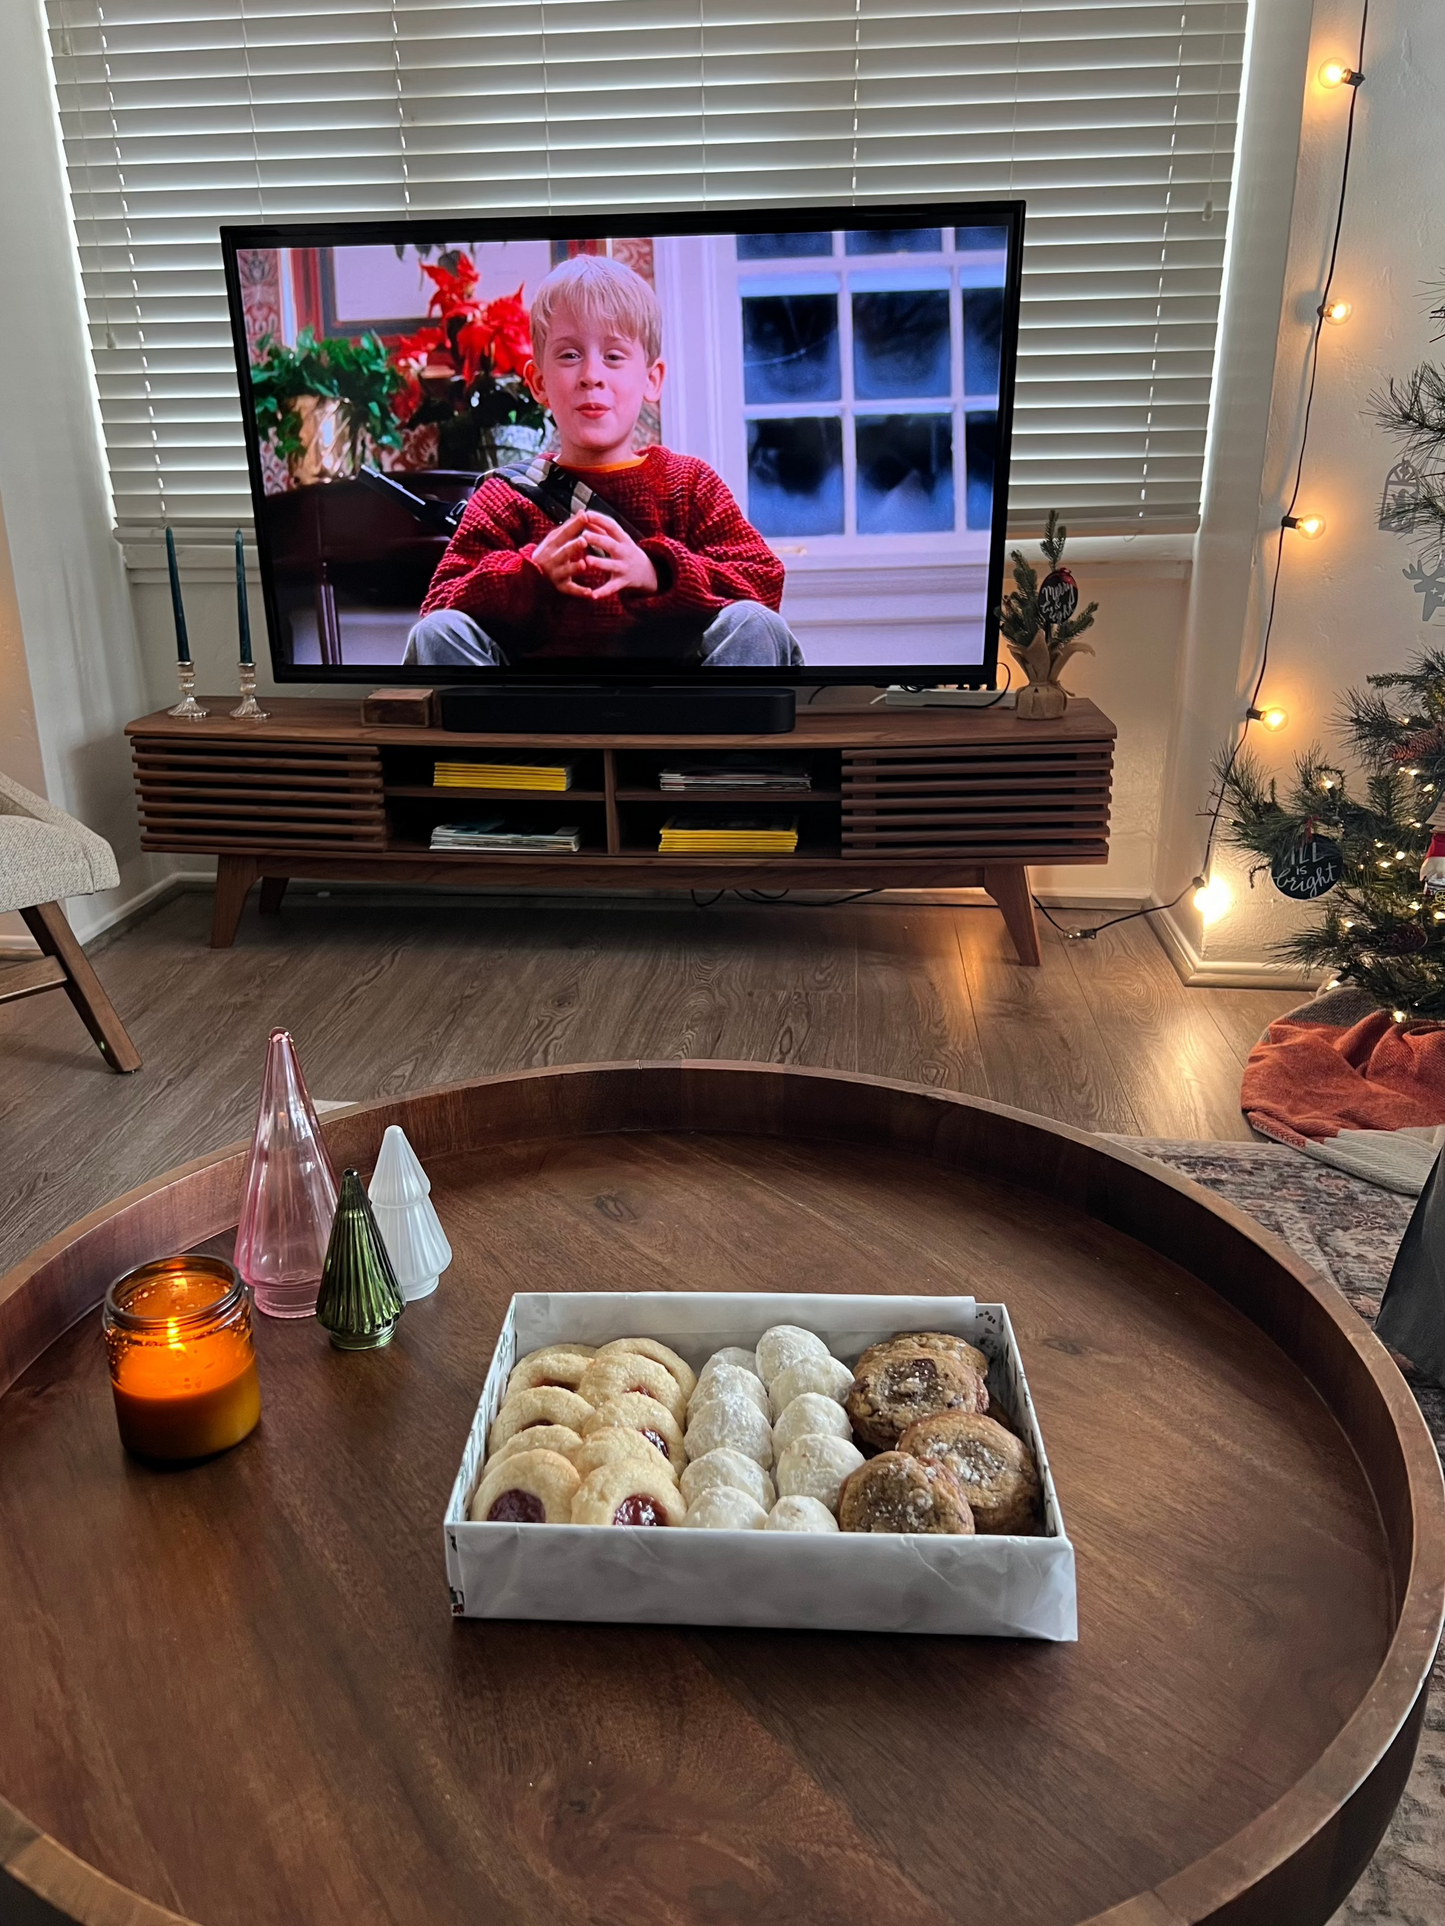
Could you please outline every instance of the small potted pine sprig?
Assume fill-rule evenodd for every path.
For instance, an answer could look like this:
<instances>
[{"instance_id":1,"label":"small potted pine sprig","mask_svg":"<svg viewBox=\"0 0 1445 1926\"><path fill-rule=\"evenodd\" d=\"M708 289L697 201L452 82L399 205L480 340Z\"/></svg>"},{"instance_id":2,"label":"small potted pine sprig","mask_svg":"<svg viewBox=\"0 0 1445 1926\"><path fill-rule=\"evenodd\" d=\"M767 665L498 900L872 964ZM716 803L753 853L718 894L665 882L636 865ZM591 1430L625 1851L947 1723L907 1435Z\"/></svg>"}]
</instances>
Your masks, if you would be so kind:
<instances>
[{"instance_id":1,"label":"small potted pine sprig","mask_svg":"<svg viewBox=\"0 0 1445 1926\"><path fill-rule=\"evenodd\" d=\"M1076 653L1094 653L1092 646L1077 640L1093 623L1099 604L1091 601L1081 612L1078 608L1078 588L1072 573L1061 564L1068 532L1055 511L1051 511L1041 547L1050 569L1042 582L1020 549L1012 551L1014 588L997 612L998 624L1012 655L1029 679L1017 697L1017 714L1023 719L1053 719L1063 714L1069 698L1058 679L1065 665Z\"/></svg>"}]
</instances>

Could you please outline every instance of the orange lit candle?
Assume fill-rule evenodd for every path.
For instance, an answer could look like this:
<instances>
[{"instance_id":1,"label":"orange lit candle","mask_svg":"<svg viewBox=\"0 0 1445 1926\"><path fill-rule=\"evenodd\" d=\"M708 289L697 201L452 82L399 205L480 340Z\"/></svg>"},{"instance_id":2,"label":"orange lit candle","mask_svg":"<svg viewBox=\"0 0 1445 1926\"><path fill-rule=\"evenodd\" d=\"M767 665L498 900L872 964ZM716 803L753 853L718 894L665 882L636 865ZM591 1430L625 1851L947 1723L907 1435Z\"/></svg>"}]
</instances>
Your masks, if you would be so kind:
<instances>
[{"instance_id":1,"label":"orange lit candle","mask_svg":"<svg viewBox=\"0 0 1445 1926\"><path fill-rule=\"evenodd\" d=\"M121 1442L134 1454L152 1459L183 1460L210 1456L239 1442L256 1426L261 1410L252 1338L250 1293L230 1265L214 1258L185 1255L158 1260L127 1273L108 1290L102 1318Z\"/></svg>"}]
</instances>

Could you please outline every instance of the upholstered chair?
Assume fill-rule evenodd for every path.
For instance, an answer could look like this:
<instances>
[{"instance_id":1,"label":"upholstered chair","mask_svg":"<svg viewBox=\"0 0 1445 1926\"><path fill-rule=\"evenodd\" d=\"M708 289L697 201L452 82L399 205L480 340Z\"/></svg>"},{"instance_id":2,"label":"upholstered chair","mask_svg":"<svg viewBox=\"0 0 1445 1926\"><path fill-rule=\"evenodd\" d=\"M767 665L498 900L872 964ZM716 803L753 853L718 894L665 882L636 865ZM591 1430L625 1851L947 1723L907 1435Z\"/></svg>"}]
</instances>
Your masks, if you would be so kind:
<instances>
[{"instance_id":1,"label":"upholstered chair","mask_svg":"<svg viewBox=\"0 0 1445 1926\"><path fill-rule=\"evenodd\" d=\"M18 910L43 953L41 959L0 962L0 1002L63 987L112 1070L129 1073L141 1067L141 1059L72 930L62 907L62 899L115 887L120 882L113 851L103 838L20 784L0 774L0 911Z\"/></svg>"}]
</instances>

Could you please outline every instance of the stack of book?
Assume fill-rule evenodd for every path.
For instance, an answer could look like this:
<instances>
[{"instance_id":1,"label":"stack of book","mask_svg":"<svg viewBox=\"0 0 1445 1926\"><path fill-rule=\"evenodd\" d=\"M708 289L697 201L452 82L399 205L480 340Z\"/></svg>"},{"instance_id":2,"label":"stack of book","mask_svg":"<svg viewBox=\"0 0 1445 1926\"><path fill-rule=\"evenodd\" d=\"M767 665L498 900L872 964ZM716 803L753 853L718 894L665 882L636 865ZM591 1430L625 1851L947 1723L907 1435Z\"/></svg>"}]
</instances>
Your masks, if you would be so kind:
<instances>
[{"instance_id":1,"label":"stack of book","mask_svg":"<svg viewBox=\"0 0 1445 1926\"><path fill-rule=\"evenodd\" d=\"M788 794L809 792L812 779L807 768L797 764L770 762L754 758L737 758L727 763L709 763L695 760L681 761L660 770L658 780L661 791L673 793L702 793L719 790L751 790L760 793Z\"/></svg>"},{"instance_id":2,"label":"stack of book","mask_svg":"<svg viewBox=\"0 0 1445 1926\"><path fill-rule=\"evenodd\" d=\"M528 824L506 824L501 817L437 824L432 831L430 846L432 850L464 850L512 853L576 853L581 847L579 829L574 826L557 827Z\"/></svg>"},{"instance_id":3,"label":"stack of book","mask_svg":"<svg viewBox=\"0 0 1445 1926\"><path fill-rule=\"evenodd\" d=\"M670 818L662 827L659 853L756 854L770 853L789 854L796 852L798 838L797 819L755 817L743 819L722 819L688 815Z\"/></svg>"},{"instance_id":4,"label":"stack of book","mask_svg":"<svg viewBox=\"0 0 1445 1926\"><path fill-rule=\"evenodd\" d=\"M438 761L434 770L434 786L497 790L534 790L565 791L571 787L573 772L572 765Z\"/></svg>"}]
</instances>

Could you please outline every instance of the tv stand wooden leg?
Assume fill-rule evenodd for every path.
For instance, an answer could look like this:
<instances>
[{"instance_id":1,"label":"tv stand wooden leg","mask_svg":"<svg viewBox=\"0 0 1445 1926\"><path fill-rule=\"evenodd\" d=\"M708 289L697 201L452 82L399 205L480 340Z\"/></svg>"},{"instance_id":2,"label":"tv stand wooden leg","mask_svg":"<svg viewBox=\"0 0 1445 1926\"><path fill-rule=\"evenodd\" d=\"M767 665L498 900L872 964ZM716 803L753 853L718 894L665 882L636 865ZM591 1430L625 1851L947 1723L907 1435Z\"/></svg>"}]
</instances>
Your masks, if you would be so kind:
<instances>
[{"instance_id":1,"label":"tv stand wooden leg","mask_svg":"<svg viewBox=\"0 0 1445 1926\"><path fill-rule=\"evenodd\" d=\"M227 948L233 944L246 898L260 871L252 858L222 855L218 859L216 885L210 946L214 948Z\"/></svg>"},{"instance_id":2,"label":"tv stand wooden leg","mask_svg":"<svg viewBox=\"0 0 1445 1926\"><path fill-rule=\"evenodd\" d=\"M1020 865L984 866L982 886L999 907L1021 964L1037 967L1042 962L1027 868Z\"/></svg>"},{"instance_id":3,"label":"tv stand wooden leg","mask_svg":"<svg viewBox=\"0 0 1445 1926\"><path fill-rule=\"evenodd\" d=\"M260 883L259 908L261 914L266 915L278 913L288 886L289 878L282 876L262 876Z\"/></svg>"}]
</instances>

